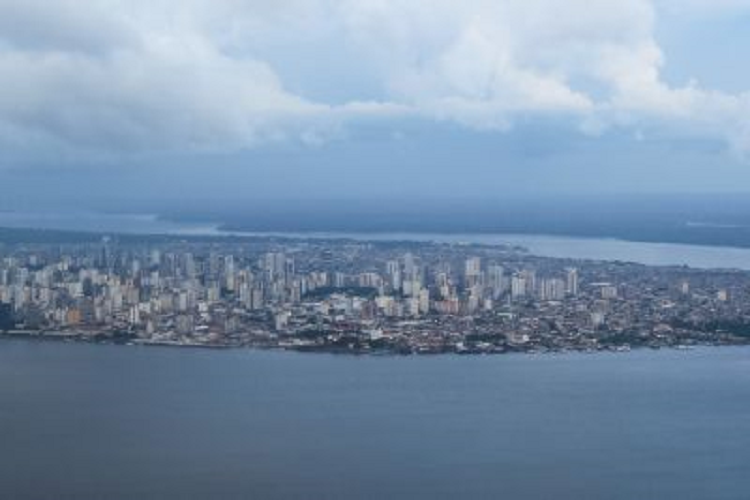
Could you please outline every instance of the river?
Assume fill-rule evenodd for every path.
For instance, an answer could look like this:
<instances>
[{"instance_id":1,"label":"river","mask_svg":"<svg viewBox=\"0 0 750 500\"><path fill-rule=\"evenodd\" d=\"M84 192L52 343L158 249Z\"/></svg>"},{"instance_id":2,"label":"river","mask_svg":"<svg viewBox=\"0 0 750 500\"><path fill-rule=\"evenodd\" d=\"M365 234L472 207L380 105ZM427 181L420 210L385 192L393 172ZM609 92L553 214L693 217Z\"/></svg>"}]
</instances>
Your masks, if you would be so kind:
<instances>
[{"instance_id":1,"label":"river","mask_svg":"<svg viewBox=\"0 0 750 500\"><path fill-rule=\"evenodd\" d=\"M502 234L435 234L413 233L244 233L220 231L215 224L195 224L166 221L154 215L132 214L108 214L87 212L75 213L34 213L0 212L0 227L32 228L80 231L115 232L134 234L163 234L205 236L238 235L266 235L319 238L349 238L367 241L399 240L478 243L519 245L540 256L562 258L629 261L649 265L685 265L697 268L729 268L750 270L750 249L744 248L626 241L606 238L588 238L534 235Z\"/></svg>"},{"instance_id":2,"label":"river","mask_svg":"<svg viewBox=\"0 0 750 500\"><path fill-rule=\"evenodd\" d=\"M92 345L6 340L0 342L0 497L17 499L66 498L86 499L295 498L377 498L648 499L745 500L750 489L750 348L715 348L587 354L512 355L496 357L358 357L243 350L217 351Z\"/></svg>"}]
</instances>

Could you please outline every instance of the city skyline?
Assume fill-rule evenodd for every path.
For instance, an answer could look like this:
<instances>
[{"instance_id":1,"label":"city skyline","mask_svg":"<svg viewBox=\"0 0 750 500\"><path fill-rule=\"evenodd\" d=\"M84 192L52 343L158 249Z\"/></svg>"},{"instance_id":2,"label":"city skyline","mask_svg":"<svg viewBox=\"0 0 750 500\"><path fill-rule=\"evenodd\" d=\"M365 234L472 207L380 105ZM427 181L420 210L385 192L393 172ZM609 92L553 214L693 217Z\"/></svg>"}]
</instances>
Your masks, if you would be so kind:
<instances>
[{"instance_id":1,"label":"city skyline","mask_svg":"<svg viewBox=\"0 0 750 500\"><path fill-rule=\"evenodd\" d=\"M349 240L316 240L263 237L231 239L176 238L163 236L153 239L134 236L125 239L90 236L87 243L71 234L57 233L60 243L21 243L25 233L18 233L20 242L0 246L0 334L30 338L59 339L120 344L203 347L249 347L358 354L379 353L401 354L482 353L628 350L632 347L682 347L701 345L743 345L749 342L750 306L747 271L727 269L698 270L683 266L648 266L625 262L539 257L518 246L417 242L373 242Z\"/></svg>"}]
</instances>

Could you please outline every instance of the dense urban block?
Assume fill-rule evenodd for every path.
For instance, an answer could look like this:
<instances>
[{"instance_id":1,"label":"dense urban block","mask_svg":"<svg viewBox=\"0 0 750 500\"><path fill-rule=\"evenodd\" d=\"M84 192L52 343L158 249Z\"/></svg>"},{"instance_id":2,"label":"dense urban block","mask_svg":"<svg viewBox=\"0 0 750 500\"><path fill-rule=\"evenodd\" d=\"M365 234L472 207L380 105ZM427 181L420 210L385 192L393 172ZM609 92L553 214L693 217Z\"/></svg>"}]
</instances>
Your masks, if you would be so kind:
<instances>
[{"instance_id":1,"label":"dense urban block","mask_svg":"<svg viewBox=\"0 0 750 500\"><path fill-rule=\"evenodd\" d=\"M733 270L700 270L683 267L652 267L630 263L570 260L535 257L520 247L482 245L270 238L126 240L106 237L97 242L14 244L0 247L0 329L11 335L138 344L219 347L254 347L358 353L495 353L520 351L628 349L632 347L654 347L744 343L750 340L750 273Z\"/></svg>"}]
</instances>

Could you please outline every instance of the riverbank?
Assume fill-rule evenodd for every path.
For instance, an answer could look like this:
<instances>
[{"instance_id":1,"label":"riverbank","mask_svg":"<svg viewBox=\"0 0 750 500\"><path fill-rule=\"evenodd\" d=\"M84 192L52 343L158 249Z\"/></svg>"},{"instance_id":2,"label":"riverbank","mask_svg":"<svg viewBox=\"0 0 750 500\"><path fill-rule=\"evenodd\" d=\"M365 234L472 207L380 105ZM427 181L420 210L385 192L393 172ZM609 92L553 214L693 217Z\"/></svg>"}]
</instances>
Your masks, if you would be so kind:
<instances>
[{"instance_id":1,"label":"riverbank","mask_svg":"<svg viewBox=\"0 0 750 500\"><path fill-rule=\"evenodd\" d=\"M684 265L702 269L727 268L750 270L750 245L726 245L723 239L677 240L657 231L652 237L644 238L591 234L571 236L558 232L519 233L494 231L472 232L468 227L461 231L430 232L416 231L281 231L270 228L260 231L245 227L200 220L193 221L177 217L166 217L153 214L118 214L91 212L57 213L0 212L0 227L20 229L50 230L88 234L120 234L132 236L160 236L178 238L281 237L307 239L351 239L361 241L399 241L500 244L514 245L526 248L534 255L556 258L587 259L632 262L648 265ZM693 223L687 230L694 231L697 226Z\"/></svg>"},{"instance_id":2,"label":"riverbank","mask_svg":"<svg viewBox=\"0 0 750 500\"><path fill-rule=\"evenodd\" d=\"M355 346L331 346L311 344L292 339L283 340L276 343L212 343L192 341L178 341L129 338L114 338L89 332L44 332L24 330L0 332L0 340L23 340L45 342L56 342L104 345L221 350L295 351L303 353L345 355L358 357L363 356L419 356L452 355L466 356L483 355L536 354L585 353L589 354L602 353L626 353L637 350L691 350L697 348L741 347L750 346L750 339L739 337L712 342L664 343L651 343L644 345L618 344L590 346L586 347L573 345L564 347L550 347L534 345L526 346L521 345L505 346L480 345L476 346L456 345L443 348L411 348L407 346L378 348Z\"/></svg>"}]
</instances>

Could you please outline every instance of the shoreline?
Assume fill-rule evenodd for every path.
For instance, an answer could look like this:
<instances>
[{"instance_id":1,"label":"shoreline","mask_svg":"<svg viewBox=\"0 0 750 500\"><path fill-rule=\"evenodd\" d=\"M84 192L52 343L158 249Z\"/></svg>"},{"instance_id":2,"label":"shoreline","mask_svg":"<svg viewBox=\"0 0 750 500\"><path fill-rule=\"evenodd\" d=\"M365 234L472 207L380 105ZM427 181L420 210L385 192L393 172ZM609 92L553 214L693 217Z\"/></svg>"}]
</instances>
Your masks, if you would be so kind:
<instances>
[{"instance_id":1,"label":"shoreline","mask_svg":"<svg viewBox=\"0 0 750 500\"><path fill-rule=\"evenodd\" d=\"M45 227L31 223L23 226L5 225L0 217L0 231L33 232L33 240L44 239L46 233L68 241L72 237L91 239L107 236L114 236L133 241L165 240L218 241L265 239L337 241L347 241L373 243L413 243L458 244L500 246L525 250L530 256L578 260L593 260L611 262L629 262L651 266L685 266L696 269L717 270L750 270L750 242L745 246L706 242L670 241L588 235L560 234L538 232L519 233L507 232L471 232L443 231L438 233L426 231L360 231L356 232L336 231L229 231L227 226L220 223L197 225L185 221L181 227L144 227L142 221L137 228L109 226L105 224L93 229L77 229L73 227ZM151 220L142 216L139 220ZM14 238L20 242L24 238ZM180 222L171 222L177 226Z\"/></svg>"},{"instance_id":2,"label":"shoreline","mask_svg":"<svg viewBox=\"0 0 750 500\"><path fill-rule=\"evenodd\" d=\"M679 344L632 345L628 344L599 345L595 347L583 347L575 346L556 348L515 346L510 348L481 350L475 349L458 350L454 349L437 350L403 349L352 349L340 347L330 347L315 345L271 344L212 344L195 342L155 341L126 339L101 338L81 333L59 334L47 334L34 331L15 331L0 332L0 342L17 340L44 343L60 343L128 347L162 348L219 351L264 351L287 352L316 355L327 355L357 357L425 357L446 356L469 357L517 355L592 354L624 354L632 352L655 351L692 351L696 349L746 347L750 346L750 341L740 338L722 342L699 342Z\"/></svg>"},{"instance_id":3,"label":"shoreline","mask_svg":"<svg viewBox=\"0 0 750 500\"><path fill-rule=\"evenodd\" d=\"M587 241L604 241L624 243L662 245L673 245L689 247L720 248L739 250L750 250L750 242L742 244L732 244L724 242L714 242L702 240L661 239L651 238L626 237L609 234L585 234L544 231L530 232L483 230L470 231L446 229L442 230L415 230L377 229L356 231L302 229L294 230L244 229L240 226L236 227L230 224L214 223L210 225L211 231L204 236L257 236L282 237L286 235L297 238L309 238L332 239L341 238L348 239L350 235L356 235L365 240L371 236L376 241L401 241L379 238L385 236L397 235L422 237L441 236L452 238L469 237L490 237L564 239ZM181 223L181 221L166 218L161 220L174 223ZM405 241L430 241L419 239ZM201 234L188 232L185 235Z\"/></svg>"}]
</instances>

